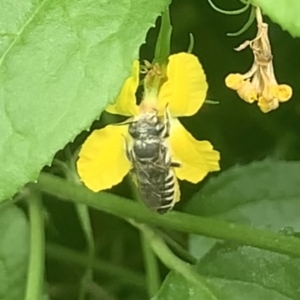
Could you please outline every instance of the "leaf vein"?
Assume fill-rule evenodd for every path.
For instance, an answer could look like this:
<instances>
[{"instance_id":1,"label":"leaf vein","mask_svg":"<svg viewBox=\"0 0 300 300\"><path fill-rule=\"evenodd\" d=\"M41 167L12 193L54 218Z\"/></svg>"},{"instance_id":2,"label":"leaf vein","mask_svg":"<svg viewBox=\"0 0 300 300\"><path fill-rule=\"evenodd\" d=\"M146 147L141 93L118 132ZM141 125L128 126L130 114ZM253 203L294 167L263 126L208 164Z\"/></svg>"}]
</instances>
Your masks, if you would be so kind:
<instances>
[{"instance_id":1,"label":"leaf vein","mask_svg":"<svg viewBox=\"0 0 300 300\"><path fill-rule=\"evenodd\" d=\"M259 284L255 282L249 280L231 279L225 278L221 276L212 276L214 277L210 277L210 279L214 278L216 279L220 279L225 281L234 282L245 284L247 284L257 286L261 288L263 288L269 291L272 291L278 293L278 294L288 298L296 300L297 299L291 298L291 295L289 295L286 293L279 290L274 287L267 286L261 283L262 284Z\"/></svg>"},{"instance_id":2,"label":"leaf vein","mask_svg":"<svg viewBox=\"0 0 300 300\"><path fill-rule=\"evenodd\" d=\"M37 7L33 12L29 18L24 22L23 27L22 25L20 29L15 35L14 33L14 37L4 53L0 59L0 68L6 57L20 37L26 28L31 22L48 0L43 0Z\"/></svg>"}]
</instances>

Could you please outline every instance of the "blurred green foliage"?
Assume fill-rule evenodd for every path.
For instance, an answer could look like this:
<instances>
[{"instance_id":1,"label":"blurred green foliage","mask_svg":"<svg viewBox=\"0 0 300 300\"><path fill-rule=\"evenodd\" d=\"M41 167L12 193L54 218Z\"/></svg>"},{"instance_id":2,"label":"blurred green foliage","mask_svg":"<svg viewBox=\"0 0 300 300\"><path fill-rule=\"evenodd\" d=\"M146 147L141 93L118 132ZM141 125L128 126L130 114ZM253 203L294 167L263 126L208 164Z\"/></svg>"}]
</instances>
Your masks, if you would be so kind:
<instances>
[{"instance_id":1,"label":"blurred green foliage","mask_svg":"<svg viewBox=\"0 0 300 300\"><path fill-rule=\"evenodd\" d=\"M234 16L220 14L212 9L206 1L184 0L174 0L169 8L173 27L171 53L186 51L189 45L189 33L193 34L195 42L193 53L198 56L205 70L209 86L208 99L219 101L218 105L205 104L195 116L181 120L187 129L199 140L209 140L221 154L221 173L238 164L242 170L231 182L239 181L242 186L238 201L249 195L252 188L258 188L251 181L242 177L253 173L253 178L264 182L265 162L252 166L250 171L246 165L254 161L270 158L274 160L300 160L300 141L298 132L300 128L300 105L297 100L299 93L300 40L291 38L291 35L265 17L268 24L274 59L275 74L279 82L290 84L293 89L293 98L269 114L263 114L255 104L251 105L244 102L231 90L225 87L224 78L228 73L245 72L251 66L253 57L249 49L237 53L234 48L247 39L252 39L256 33L256 24L238 37L228 37L225 33L238 31L247 20L250 11ZM148 299L145 275L145 267L141 242L139 232L125 221L95 210L90 210L90 217L93 229L96 259L93 280L87 287L88 299L119 300L135 300ZM225 286L226 298L219 297L215 299L241 299L231 281L239 277L241 273L247 273L254 261L263 263L254 266L258 269L267 266L265 277L261 278L256 274L242 280L237 288L242 294L251 291L245 286L250 280L252 288L255 283L257 291L243 299L253 299L254 295L260 299L297 299L298 295L294 282L299 273L298 262L289 257L274 254L244 246L214 244L212 252L199 265L201 275L216 277L208 285L213 292L222 293L221 285ZM44 195L44 206L47 213L46 224L46 277L45 294L51 299L78 299L81 279L86 267L87 240L74 204L61 201L52 196ZM224 207L231 207L232 198L227 185L223 189L217 185L235 172L229 173L209 182L209 178L196 185L185 182L181 183L182 200L175 208L201 215L214 216L216 210L220 216ZM187 286L180 276L172 273L164 284L157 299L176 299L173 293L181 298L198 299L199 295L188 298ZM268 168L269 179L278 175L277 182L286 182L281 190L290 189L297 185L297 162L292 168L282 169L277 164L270 172ZM289 212L284 218L280 218L281 208L277 208L277 212L269 212L271 216L263 225L268 227L272 222L272 229L277 230L283 226L290 226L291 214L296 225L295 209L289 207ZM139 58L152 61L160 20L155 28L150 29L147 38L147 43L142 45ZM171 247L174 252L187 248L196 241L184 234L165 229L163 233L177 242ZM88 135L87 131L82 133L66 147L73 153L77 150ZM131 198L127 184L124 182L111 190L112 193ZM100 128L111 121L105 112L100 119L94 122L91 129ZM259 218L254 209L246 211L251 215L247 220L250 225L262 225L255 221ZM272 275L276 276L276 283L282 288L274 289L274 282L267 281L266 285L260 289L260 283ZM239 0L226 1L226 10L242 7ZM69 157L65 151L60 151L55 158L65 162ZM159 262L159 270L163 280L168 273L168 269ZM242 208L231 221L244 222ZM298 208L299 194L283 206L292 205ZM241 270L236 268L229 274L222 274L234 264L241 264ZM60 168L52 168L51 172L61 176L65 175ZM212 190L221 189L220 198L209 192L212 185ZM266 195L254 192L253 203ZM286 278L279 272L281 267L285 273L286 268L292 270ZM268 185L261 185L267 190L273 188L271 179ZM257 206L257 210L270 209L270 206ZM224 1L218 0L214 4L225 6ZM274 266L278 261L282 262L274 273ZM203 191L206 200L201 193L201 189L207 184ZM183 293L176 294L182 286ZM289 176L293 176L294 180L289 181ZM218 206L218 201L226 201ZM217 173L208 177L217 177ZM262 212L260 221L265 216ZM271 289L265 292L266 287Z\"/></svg>"},{"instance_id":2,"label":"blurred green foliage","mask_svg":"<svg viewBox=\"0 0 300 300\"><path fill-rule=\"evenodd\" d=\"M181 0L175 0L170 7L171 20L173 27L171 52L175 53L187 50L189 43L189 33L193 34L195 39L194 54L198 56L205 70L209 86L208 99L219 101L218 105L206 104L195 116L181 120L188 130L198 139L207 139L221 152L221 172L237 164L246 165L253 161L271 157L275 159L298 160L300 156L300 141L297 133L300 128L298 120L300 116L300 107L297 101L299 91L298 84L300 74L296 66L300 66L300 40L292 38L289 34L265 17L270 26L269 32L273 51L275 73L279 82L287 83L293 87L293 98L278 109L268 114L263 114L255 104L251 105L246 103L224 85L224 78L228 73L243 72L247 71L252 63L252 52L248 49L239 53L233 49L245 40L254 38L257 24L253 23L249 30L237 37L228 37L225 33L237 31L247 21L250 11L234 16L220 14L213 10L206 1ZM95 211L92 215L96 243L102 249L101 256L107 256L113 261L142 272L143 268L143 261L139 238L136 232L128 225L111 217ZM185 182L181 182L182 201L175 207L180 210L187 204L192 197L209 179L196 185ZM158 31L158 27L149 30L146 44L141 46L140 58L152 60ZM112 285L111 287L118 299L146 299L146 295L140 291ZM114 193L130 197L126 182L112 189ZM172 232L168 232L176 240L187 246L186 236ZM226 4L226 9L235 9L241 5L239 1L231 1ZM94 123L93 128L103 127L104 121L103 117L100 121ZM74 237L78 238L78 231L75 226L72 230ZM95 277L106 286L103 277ZM60 226L64 228L65 220L60 219ZM85 137L78 137L79 145ZM166 274L166 269L162 266L162 274ZM111 257L111 253L119 253L115 257ZM171 297L161 299L176 299ZM219 175L214 173L211 177Z\"/></svg>"}]
</instances>

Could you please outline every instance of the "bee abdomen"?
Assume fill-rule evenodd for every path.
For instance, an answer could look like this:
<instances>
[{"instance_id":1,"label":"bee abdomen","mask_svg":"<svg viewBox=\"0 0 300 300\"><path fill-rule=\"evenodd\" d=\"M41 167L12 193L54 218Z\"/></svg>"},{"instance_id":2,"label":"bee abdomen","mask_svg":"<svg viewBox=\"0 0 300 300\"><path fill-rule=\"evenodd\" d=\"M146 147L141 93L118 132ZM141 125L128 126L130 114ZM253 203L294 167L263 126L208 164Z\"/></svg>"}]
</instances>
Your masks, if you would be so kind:
<instances>
[{"instance_id":1,"label":"bee abdomen","mask_svg":"<svg viewBox=\"0 0 300 300\"><path fill-rule=\"evenodd\" d=\"M170 171L164 182L163 186L163 190L161 192L161 197L160 206L157 210L157 212L163 214L167 212L173 208L175 201L175 191L174 186L175 188L174 176L172 172Z\"/></svg>"}]
</instances>

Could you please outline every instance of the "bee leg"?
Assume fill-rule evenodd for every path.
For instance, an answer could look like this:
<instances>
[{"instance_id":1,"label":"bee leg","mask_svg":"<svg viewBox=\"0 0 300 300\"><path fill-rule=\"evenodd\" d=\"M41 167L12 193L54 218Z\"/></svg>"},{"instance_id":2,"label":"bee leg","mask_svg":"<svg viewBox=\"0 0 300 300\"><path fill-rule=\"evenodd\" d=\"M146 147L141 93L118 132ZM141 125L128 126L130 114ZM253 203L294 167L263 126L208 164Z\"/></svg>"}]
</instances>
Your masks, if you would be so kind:
<instances>
[{"instance_id":1,"label":"bee leg","mask_svg":"<svg viewBox=\"0 0 300 300\"><path fill-rule=\"evenodd\" d=\"M132 158L133 160L132 155L130 149L129 151L129 146L127 141L125 137L124 141L125 143L125 150L126 156L130 162L132 162Z\"/></svg>"},{"instance_id":2,"label":"bee leg","mask_svg":"<svg viewBox=\"0 0 300 300\"><path fill-rule=\"evenodd\" d=\"M164 138L168 138L170 135L170 131L171 121L170 123L171 117L168 109L168 105L167 103L165 110L164 116L163 129L164 130L162 136Z\"/></svg>"},{"instance_id":3,"label":"bee leg","mask_svg":"<svg viewBox=\"0 0 300 300\"><path fill-rule=\"evenodd\" d=\"M167 167L156 163L150 162L148 163L153 167L161 170L165 170L166 168Z\"/></svg>"},{"instance_id":4,"label":"bee leg","mask_svg":"<svg viewBox=\"0 0 300 300\"><path fill-rule=\"evenodd\" d=\"M170 165L172 167L177 168L182 166L182 164L180 162L172 161Z\"/></svg>"},{"instance_id":5,"label":"bee leg","mask_svg":"<svg viewBox=\"0 0 300 300\"><path fill-rule=\"evenodd\" d=\"M166 108L166 129L167 137L171 136L170 135L170 131L171 123L170 119L171 120L170 114L168 108Z\"/></svg>"},{"instance_id":6,"label":"bee leg","mask_svg":"<svg viewBox=\"0 0 300 300\"><path fill-rule=\"evenodd\" d=\"M132 162L132 158L131 154L127 148L126 149L126 156L130 162L131 160Z\"/></svg>"},{"instance_id":7,"label":"bee leg","mask_svg":"<svg viewBox=\"0 0 300 300\"><path fill-rule=\"evenodd\" d=\"M151 162L149 162L150 165L155 168L162 170L166 170L166 166L161 165ZM175 168L181 167L182 166L180 162L176 162L172 161L169 166Z\"/></svg>"}]
</instances>

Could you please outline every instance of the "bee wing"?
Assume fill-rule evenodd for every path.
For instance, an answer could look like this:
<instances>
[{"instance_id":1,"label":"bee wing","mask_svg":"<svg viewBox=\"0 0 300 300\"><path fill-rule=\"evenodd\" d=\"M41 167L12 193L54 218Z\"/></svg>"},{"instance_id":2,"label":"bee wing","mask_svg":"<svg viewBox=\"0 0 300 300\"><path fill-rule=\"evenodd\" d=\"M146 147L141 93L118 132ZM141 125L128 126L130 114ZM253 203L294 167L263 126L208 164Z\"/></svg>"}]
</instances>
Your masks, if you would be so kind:
<instances>
[{"instance_id":1,"label":"bee wing","mask_svg":"<svg viewBox=\"0 0 300 300\"><path fill-rule=\"evenodd\" d=\"M136 176L137 180L138 187L143 201L148 208L156 211L160 207L162 199L162 189L165 187L161 185L164 183L165 170L159 169L155 166L142 164L137 161L133 161L133 169Z\"/></svg>"},{"instance_id":2,"label":"bee wing","mask_svg":"<svg viewBox=\"0 0 300 300\"><path fill-rule=\"evenodd\" d=\"M155 165L147 165L137 162L139 161L134 161L133 164L133 168L135 172L137 179L140 184L148 185L149 186L158 193L159 193L160 189L161 177L165 175L166 174L162 174L162 171L158 171Z\"/></svg>"}]
</instances>

